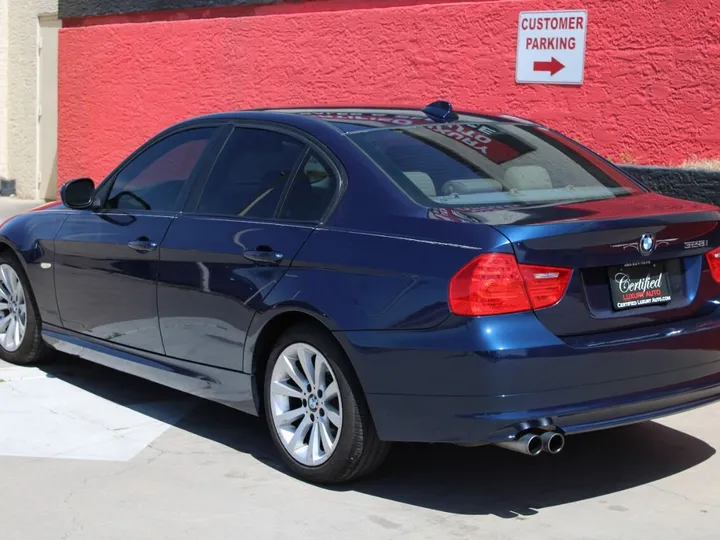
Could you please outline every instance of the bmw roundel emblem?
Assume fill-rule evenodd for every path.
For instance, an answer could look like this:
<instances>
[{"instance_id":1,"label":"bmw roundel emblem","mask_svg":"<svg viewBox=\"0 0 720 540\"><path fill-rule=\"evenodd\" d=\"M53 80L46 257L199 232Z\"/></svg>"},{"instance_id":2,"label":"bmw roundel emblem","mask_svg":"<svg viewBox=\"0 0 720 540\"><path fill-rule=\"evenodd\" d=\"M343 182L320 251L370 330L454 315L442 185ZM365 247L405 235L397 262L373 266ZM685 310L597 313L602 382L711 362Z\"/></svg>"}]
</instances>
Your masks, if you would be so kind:
<instances>
[{"instance_id":1,"label":"bmw roundel emblem","mask_svg":"<svg viewBox=\"0 0 720 540\"><path fill-rule=\"evenodd\" d=\"M654 251L655 245L655 240L653 234L649 233L646 233L641 236L639 244L641 254L648 255Z\"/></svg>"}]
</instances>

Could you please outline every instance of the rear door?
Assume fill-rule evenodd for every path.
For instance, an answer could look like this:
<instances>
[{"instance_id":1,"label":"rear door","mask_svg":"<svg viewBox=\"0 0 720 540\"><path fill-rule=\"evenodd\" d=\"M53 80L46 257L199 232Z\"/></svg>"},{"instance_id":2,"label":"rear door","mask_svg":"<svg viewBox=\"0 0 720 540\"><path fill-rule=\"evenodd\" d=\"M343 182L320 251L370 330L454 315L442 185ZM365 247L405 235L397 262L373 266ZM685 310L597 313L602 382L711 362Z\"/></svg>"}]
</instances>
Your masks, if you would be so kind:
<instances>
[{"instance_id":1,"label":"rear door","mask_svg":"<svg viewBox=\"0 0 720 540\"><path fill-rule=\"evenodd\" d=\"M75 210L63 224L55 240L55 286L60 315L65 328L110 342L162 354L163 348L158 322L156 291L159 266L159 247L178 209L185 189L200 163L216 131L215 127L204 127L174 133L141 150L106 183L100 188L98 196L103 200L100 210Z\"/></svg>"},{"instance_id":2,"label":"rear door","mask_svg":"<svg viewBox=\"0 0 720 540\"><path fill-rule=\"evenodd\" d=\"M186 211L173 222L161 247L158 298L161 332L167 354L173 357L239 371L243 365L243 349L249 325L255 313L269 308L264 301L272 289L285 274L293 259L328 209L336 191L339 175L335 166L320 151L298 134L272 126L236 127L223 148L205 184L200 184L193 189Z\"/></svg>"}]
</instances>

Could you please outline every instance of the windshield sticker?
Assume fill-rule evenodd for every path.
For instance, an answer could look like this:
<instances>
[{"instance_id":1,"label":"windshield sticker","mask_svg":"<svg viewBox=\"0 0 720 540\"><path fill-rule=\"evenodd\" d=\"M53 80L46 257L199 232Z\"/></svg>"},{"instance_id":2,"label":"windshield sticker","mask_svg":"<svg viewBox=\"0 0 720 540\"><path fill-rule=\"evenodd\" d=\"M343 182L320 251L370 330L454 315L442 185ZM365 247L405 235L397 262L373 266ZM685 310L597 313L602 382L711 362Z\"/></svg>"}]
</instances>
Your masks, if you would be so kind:
<instances>
[{"instance_id":1,"label":"windshield sticker","mask_svg":"<svg viewBox=\"0 0 720 540\"><path fill-rule=\"evenodd\" d=\"M311 112L300 114L324 120L336 120L351 123L357 122L387 125L402 126L425 125L435 123L431 119L405 115L401 115L378 113L325 112Z\"/></svg>"},{"instance_id":2,"label":"windshield sticker","mask_svg":"<svg viewBox=\"0 0 720 540\"><path fill-rule=\"evenodd\" d=\"M426 129L439 133L457 141L481 153L494 163L499 165L517 158L534 150L529 145L510 135L488 125L482 124L471 124L465 125L455 124L428 125Z\"/></svg>"}]
</instances>

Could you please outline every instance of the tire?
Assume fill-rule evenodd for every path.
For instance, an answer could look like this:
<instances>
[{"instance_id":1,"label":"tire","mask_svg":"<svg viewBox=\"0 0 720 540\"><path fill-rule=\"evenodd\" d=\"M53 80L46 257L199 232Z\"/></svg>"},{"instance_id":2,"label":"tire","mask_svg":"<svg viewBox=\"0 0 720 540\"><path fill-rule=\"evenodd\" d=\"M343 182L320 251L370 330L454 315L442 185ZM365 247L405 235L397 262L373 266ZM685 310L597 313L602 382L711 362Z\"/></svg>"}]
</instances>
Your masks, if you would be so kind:
<instances>
[{"instance_id":1,"label":"tire","mask_svg":"<svg viewBox=\"0 0 720 540\"><path fill-rule=\"evenodd\" d=\"M345 482L370 474L384 462L391 444L379 440L363 393L346 356L340 346L330 337L310 325L297 325L282 335L271 352L265 371L264 401L265 414L272 438L286 466L301 479L317 484L333 484ZM315 381L308 387L307 369L301 367L301 353L310 362L313 373L320 373L321 382ZM306 384L303 389L296 381ZM295 378L290 374L294 368ZM291 361L285 362L283 355Z\"/></svg>"},{"instance_id":2,"label":"tire","mask_svg":"<svg viewBox=\"0 0 720 540\"><path fill-rule=\"evenodd\" d=\"M0 359L12 363L22 365L33 365L39 363L47 357L48 349L41 336L41 323L37 313L36 305L29 281L19 260L11 252L0 253ZM22 325L17 324L24 319L25 324L22 332ZM18 332L13 332L19 325ZM21 334L19 339L14 338Z\"/></svg>"}]
</instances>

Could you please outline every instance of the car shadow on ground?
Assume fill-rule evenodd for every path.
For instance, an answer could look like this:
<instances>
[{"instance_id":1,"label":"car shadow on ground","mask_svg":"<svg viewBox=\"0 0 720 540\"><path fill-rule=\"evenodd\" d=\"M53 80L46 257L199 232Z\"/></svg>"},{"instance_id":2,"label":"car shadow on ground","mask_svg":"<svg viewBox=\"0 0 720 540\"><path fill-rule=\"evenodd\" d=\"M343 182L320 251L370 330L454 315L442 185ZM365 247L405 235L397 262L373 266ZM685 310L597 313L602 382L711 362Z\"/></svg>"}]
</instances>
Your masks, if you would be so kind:
<instances>
[{"instance_id":1,"label":"car shadow on ground","mask_svg":"<svg viewBox=\"0 0 720 540\"><path fill-rule=\"evenodd\" d=\"M533 515L545 508L597 497L603 505L602 497L674 475L701 463L715 454L715 450L700 439L654 422L567 438L567 448L559 455L533 458L495 447L464 448L451 445L411 444L396 444L384 466L372 476L343 486L317 488L338 491L354 491L402 503L455 514L480 515L490 514L505 518ZM190 400L193 410L173 425L178 428L250 455L272 467L286 472L271 442L264 420L157 385L107 368L64 356L60 363L43 366L46 373L110 401L148 413L147 402L159 401L181 403L185 408ZM159 411L156 419L167 421ZM610 509L623 510L608 503Z\"/></svg>"}]
</instances>

